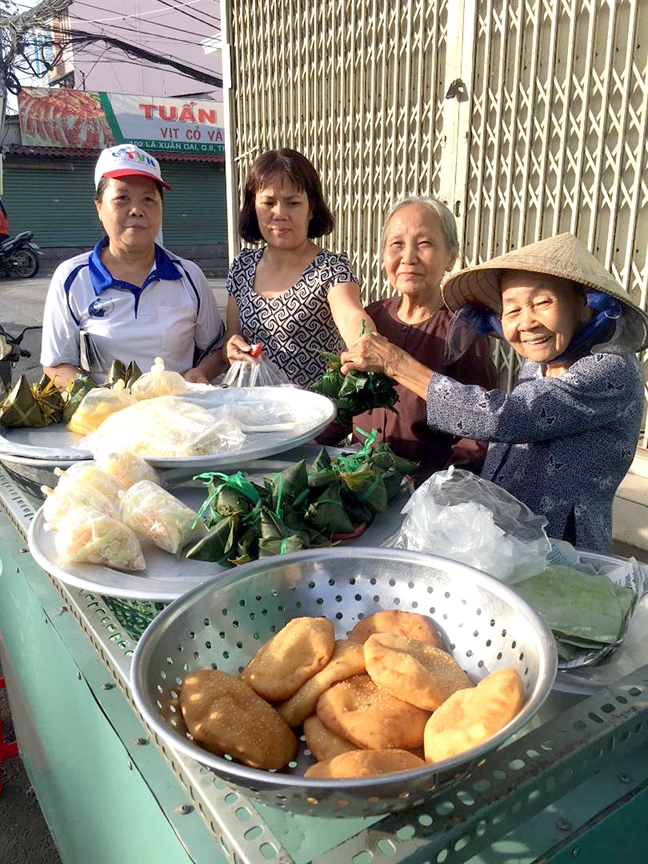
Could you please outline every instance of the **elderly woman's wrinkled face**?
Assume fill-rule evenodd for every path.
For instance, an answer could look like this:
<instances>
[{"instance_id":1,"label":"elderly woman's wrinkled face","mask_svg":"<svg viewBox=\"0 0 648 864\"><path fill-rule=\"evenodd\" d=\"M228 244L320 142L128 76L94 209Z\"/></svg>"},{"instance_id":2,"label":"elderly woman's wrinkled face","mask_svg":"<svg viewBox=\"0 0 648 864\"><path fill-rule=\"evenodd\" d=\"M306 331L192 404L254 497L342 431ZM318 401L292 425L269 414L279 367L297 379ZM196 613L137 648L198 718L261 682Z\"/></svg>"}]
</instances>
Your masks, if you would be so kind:
<instances>
[{"instance_id":1,"label":"elderly woman's wrinkled face","mask_svg":"<svg viewBox=\"0 0 648 864\"><path fill-rule=\"evenodd\" d=\"M127 176L120 178L111 178L100 200L95 202L98 216L108 237L113 252L135 252L150 253L162 222L163 208L162 197L157 183L153 180L139 176Z\"/></svg>"},{"instance_id":2,"label":"elderly woman's wrinkled face","mask_svg":"<svg viewBox=\"0 0 648 864\"><path fill-rule=\"evenodd\" d=\"M438 293L441 281L446 271L451 270L456 259L456 252L448 252L440 219L429 207L414 202L401 208L394 213L386 227L383 254L383 263L391 285L402 294L415 294Z\"/></svg>"},{"instance_id":3,"label":"elderly woman's wrinkled face","mask_svg":"<svg viewBox=\"0 0 648 864\"><path fill-rule=\"evenodd\" d=\"M565 351L579 327L586 321L589 314L582 291L570 281L544 275L520 271L505 272L501 279L502 315L501 319L504 336L518 354L524 358L543 364L549 363Z\"/></svg>"}]
</instances>

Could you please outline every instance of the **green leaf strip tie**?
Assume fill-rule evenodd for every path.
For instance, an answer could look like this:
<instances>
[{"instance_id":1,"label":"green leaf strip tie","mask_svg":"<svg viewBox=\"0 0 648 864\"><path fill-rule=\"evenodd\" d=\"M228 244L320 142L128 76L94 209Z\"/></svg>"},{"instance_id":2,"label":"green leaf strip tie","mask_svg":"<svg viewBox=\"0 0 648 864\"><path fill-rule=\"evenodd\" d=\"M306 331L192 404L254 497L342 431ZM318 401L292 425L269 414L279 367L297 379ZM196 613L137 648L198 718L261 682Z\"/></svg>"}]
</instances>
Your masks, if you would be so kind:
<instances>
[{"instance_id":1,"label":"green leaf strip tie","mask_svg":"<svg viewBox=\"0 0 648 864\"><path fill-rule=\"evenodd\" d=\"M359 500L363 502L367 500L373 493L373 492L382 479L382 475L377 474L374 480L368 488L364 492L360 494L356 494L356 496Z\"/></svg>"},{"instance_id":2,"label":"green leaf strip tie","mask_svg":"<svg viewBox=\"0 0 648 864\"><path fill-rule=\"evenodd\" d=\"M202 480L206 486L215 478L219 478L222 482L216 486L208 496L201 506L193 523L192 528L196 527L200 518L212 502L222 489L228 486L242 493L252 504L256 504L260 500L260 495L253 485L245 477L240 471L235 474L230 475L220 472L205 472L193 477L194 480Z\"/></svg>"}]
</instances>

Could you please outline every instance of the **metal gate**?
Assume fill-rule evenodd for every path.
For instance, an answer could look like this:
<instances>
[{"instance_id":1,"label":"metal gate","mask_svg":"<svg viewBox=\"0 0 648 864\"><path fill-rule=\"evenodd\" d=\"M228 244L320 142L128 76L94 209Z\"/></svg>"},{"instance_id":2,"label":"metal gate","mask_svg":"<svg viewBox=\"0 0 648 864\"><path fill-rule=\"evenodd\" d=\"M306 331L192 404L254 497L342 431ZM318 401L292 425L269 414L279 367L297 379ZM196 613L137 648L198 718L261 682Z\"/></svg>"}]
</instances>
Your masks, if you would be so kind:
<instances>
[{"instance_id":1,"label":"metal gate","mask_svg":"<svg viewBox=\"0 0 648 864\"><path fill-rule=\"evenodd\" d=\"M242 180L255 155L270 147L291 146L303 152L319 170L338 225L325 243L350 255L368 300L388 290L381 272L379 246L383 215L394 201L408 194L431 194L446 201L456 215L462 240L462 267L565 230L578 235L644 309L648 301L648 166L646 134L648 119L648 0L318 0L223 0L225 86L228 129L230 255L237 251L236 218ZM514 369L508 354L496 348L496 358L510 385Z\"/></svg>"}]
</instances>

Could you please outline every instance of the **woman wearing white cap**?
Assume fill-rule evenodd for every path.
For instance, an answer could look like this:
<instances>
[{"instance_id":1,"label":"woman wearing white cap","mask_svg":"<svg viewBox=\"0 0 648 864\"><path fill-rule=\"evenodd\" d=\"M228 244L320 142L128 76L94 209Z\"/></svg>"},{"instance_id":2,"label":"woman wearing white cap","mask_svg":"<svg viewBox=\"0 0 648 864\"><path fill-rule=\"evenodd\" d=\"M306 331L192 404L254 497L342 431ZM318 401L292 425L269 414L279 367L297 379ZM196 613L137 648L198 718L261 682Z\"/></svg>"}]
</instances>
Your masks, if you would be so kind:
<instances>
[{"instance_id":1,"label":"woman wearing white cap","mask_svg":"<svg viewBox=\"0 0 648 864\"><path fill-rule=\"evenodd\" d=\"M45 373L58 384L68 383L80 370L101 382L116 358L128 365L132 360L145 372L159 355L164 359L166 368L183 374L188 381L207 383L220 369L224 329L213 294L199 266L176 256L154 243L162 223L163 205L162 188L171 188L162 179L158 160L130 143L103 150L95 168L95 207L106 234L92 250L62 263L54 273L45 304L41 360Z\"/></svg>"},{"instance_id":2,"label":"woman wearing white cap","mask_svg":"<svg viewBox=\"0 0 648 864\"><path fill-rule=\"evenodd\" d=\"M345 369L382 370L426 400L428 426L460 436L491 441L482 476L502 486L533 510L548 517L548 535L567 540L584 549L607 552L611 545L611 518L614 495L633 458L638 441L643 407L643 374L636 352L648 347L648 315L632 303L613 278L574 236L565 233L516 250L450 277L443 288L444 300L451 310L459 310L450 347L465 348L470 333L497 335L510 343L523 362L515 389L510 393L462 384L432 371L377 334L364 336L342 355Z\"/></svg>"}]
</instances>

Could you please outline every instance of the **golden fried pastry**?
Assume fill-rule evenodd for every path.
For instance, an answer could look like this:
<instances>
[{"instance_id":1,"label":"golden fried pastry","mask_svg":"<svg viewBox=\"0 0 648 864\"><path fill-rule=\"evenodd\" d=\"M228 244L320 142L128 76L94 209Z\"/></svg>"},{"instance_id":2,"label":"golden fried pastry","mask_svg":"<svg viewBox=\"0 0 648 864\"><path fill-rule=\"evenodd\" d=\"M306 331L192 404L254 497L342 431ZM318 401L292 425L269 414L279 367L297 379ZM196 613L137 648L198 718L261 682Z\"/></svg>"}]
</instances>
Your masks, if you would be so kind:
<instances>
[{"instance_id":1,"label":"golden fried pastry","mask_svg":"<svg viewBox=\"0 0 648 864\"><path fill-rule=\"evenodd\" d=\"M304 776L311 778L341 778L362 777L416 769L427 766L425 762L413 754L404 750L387 749L389 750L353 750L324 761L316 763L307 769Z\"/></svg>"},{"instance_id":2,"label":"golden fried pastry","mask_svg":"<svg viewBox=\"0 0 648 864\"><path fill-rule=\"evenodd\" d=\"M304 617L293 619L277 633L261 648L239 676L261 696L271 702L279 702L289 698L308 680L323 669L329 661L333 653L335 645L334 627L330 621L323 617Z\"/></svg>"},{"instance_id":3,"label":"golden fried pastry","mask_svg":"<svg viewBox=\"0 0 648 864\"><path fill-rule=\"evenodd\" d=\"M306 717L313 713L318 699L323 692L337 682L365 672L365 663L363 647L360 643L340 640L335 642L334 652L329 662L323 669L301 686L297 692L288 700L276 708L290 726L297 726L303 722Z\"/></svg>"},{"instance_id":4,"label":"golden fried pastry","mask_svg":"<svg viewBox=\"0 0 648 864\"><path fill-rule=\"evenodd\" d=\"M492 673L478 683L475 688L459 690L447 699L434 713L426 725L424 745L426 762L437 762L451 758L480 744L499 731L516 716L524 705L525 699L522 681L517 671L511 668L503 668Z\"/></svg>"},{"instance_id":5,"label":"golden fried pastry","mask_svg":"<svg viewBox=\"0 0 648 864\"><path fill-rule=\"evenodd\" d=\"M244 681L220 671L209 669L203 669L188 674L184 679L180 693L180 704L186 725L194 739L206 749L218 755L227 754L252 767L266 769L281 769L296 755L297 740L290 728L274 709L251 689Z\"/></svg>"},{"instance_id":6,"label":"golden fried pastry","mask_svg":"<svg viewBox=\"0 0 648 864\"><path fill-rule=\"evenodd\" d=\"M421 641L392 633L377 633L370 636L364 644L364 654L367 672L377 686L411 704L428 711L434 711L453 693L460 689L472 687L472 683L456 661L446 652Z\"/></svg>"},{"instance_id":7,"label":"golden fried pastry","mask_svg":"<svg viewBox=\"0 0 648 864\"><path fill-rule=\"evenodd\" d=\"M316 715L312 715L305 720L303 726L307 746L318 761L327 760L346 752L357 749L356 745L341 737L325 727Z\"/></svg>"},{"instance_id":8,"label":"golden fried pastry","mask_svg":"<svg viewBox=\"0 0 648 864\"><path fill-rule=\"evenodd\" d=\"M394 633L424 642L440 649L444 647L442 640L432 619L418 613L395 610L385 610L376 612L359 621L353 628L349 634L349 640L364 643L373 633Z\"/></svg>"},{"instance_id":9,"label":"golden fried pastry","mask_svg":"<svg viewBox=\"0 0 648 864\"><path fill-rule=\"evenodd\" d=\"M393 749L412 749L421 745L429 713L407 703L377 687L368 675L358 675L337 684L322 694L317 704L317 716L325 726L337 734L353 742L359 747L376 750Z\"/></svg>"}]
</instances>

